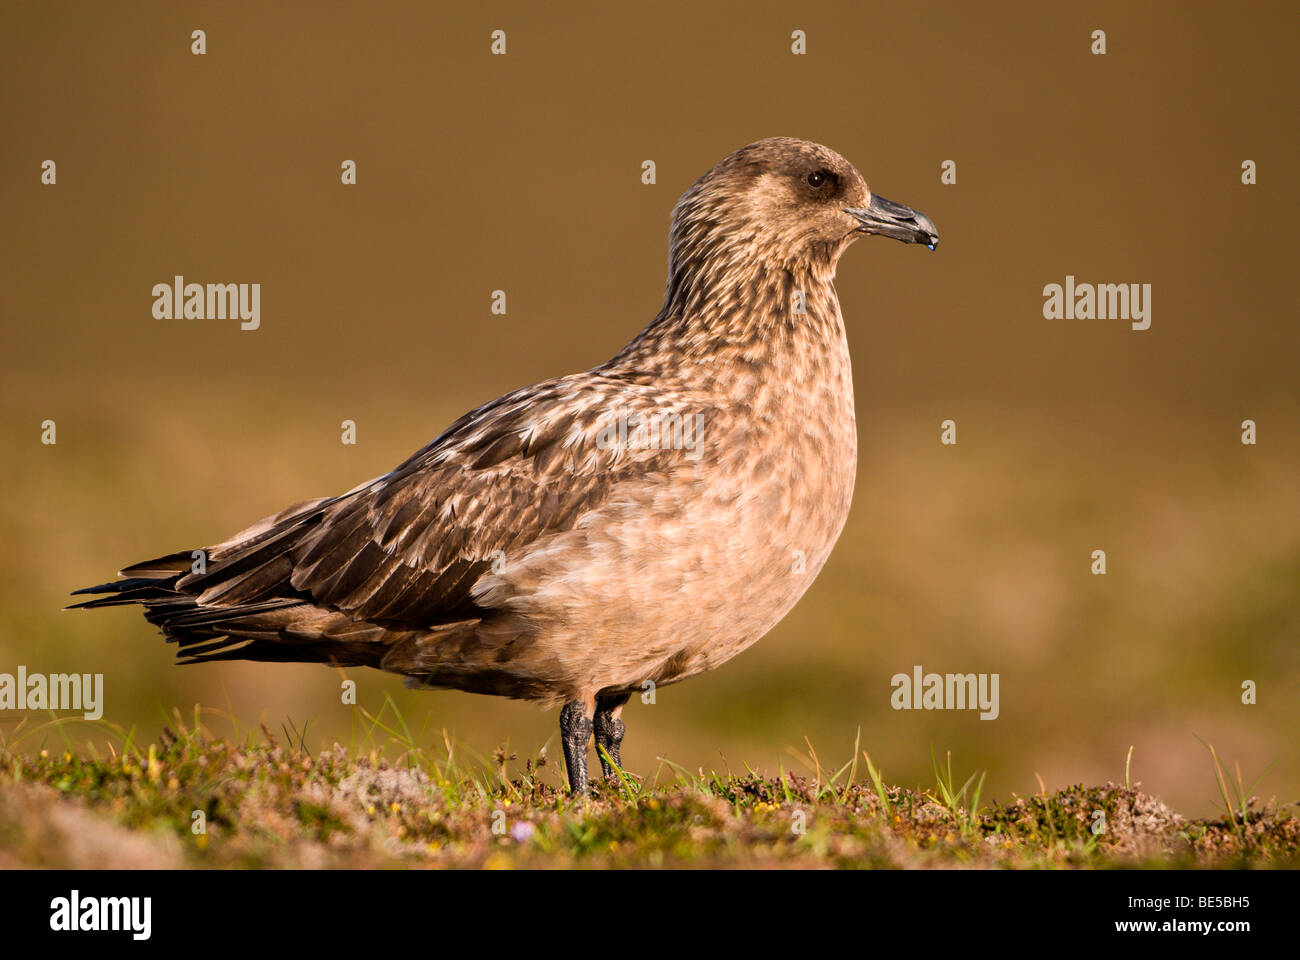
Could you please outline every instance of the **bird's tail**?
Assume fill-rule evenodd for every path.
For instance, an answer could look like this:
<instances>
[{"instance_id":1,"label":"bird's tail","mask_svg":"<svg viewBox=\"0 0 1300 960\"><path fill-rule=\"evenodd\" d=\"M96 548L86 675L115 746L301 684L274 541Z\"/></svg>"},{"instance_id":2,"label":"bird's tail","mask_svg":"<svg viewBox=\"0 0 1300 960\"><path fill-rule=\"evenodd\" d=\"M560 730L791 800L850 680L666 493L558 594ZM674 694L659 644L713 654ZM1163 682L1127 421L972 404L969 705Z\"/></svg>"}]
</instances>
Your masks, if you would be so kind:
<instances>
[{"instance_id":1,"label":"bird's tail","mask_svg":"<svg viewBox=\"0 0 1300 960\"><path fill-rule=\"evenodd\" d=\"M392 634L380 625L356 620L339 611L315 605L310 596L291 587L289 553L320 517L320 507L330 501L323 499L300 503L256 524L222 544L203 550L183 550L124 568L120 580L75 590L73 596L92 595L91 599L73 604L68 609L91 609L132 604L143 605L145 618L158 627L168 642L177 644L178 661L186 664L220 660L331 663L341 665L377 665Z\"/></svg>"}]
</instances>

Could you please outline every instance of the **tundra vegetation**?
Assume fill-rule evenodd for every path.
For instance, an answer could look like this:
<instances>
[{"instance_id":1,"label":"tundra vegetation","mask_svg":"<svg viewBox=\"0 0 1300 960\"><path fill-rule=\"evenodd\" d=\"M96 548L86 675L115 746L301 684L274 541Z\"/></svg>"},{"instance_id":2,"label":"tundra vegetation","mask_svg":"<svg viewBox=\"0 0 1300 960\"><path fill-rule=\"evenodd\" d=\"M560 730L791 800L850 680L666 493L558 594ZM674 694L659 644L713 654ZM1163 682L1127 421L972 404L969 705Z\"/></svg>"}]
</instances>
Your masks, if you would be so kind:
<instances>
[{"instance_id":1,"label":"tundra vegetation","mask_svg":"<svg viewBox=\"0 0 1300 960\"><path fill-rule=\"evenodd\" d=\"M644 779L620 771L614 781L597 784L590 800L571 796L549 744L523 760L504 746L488 757L473 757L450 735L417 739L390 700L377 714L368 713L352 744L313 752L305 729L241 731L228 714L235 736L216 737L199 709L187 720L176 711L158 743L138 743L130 732L100 721L97 740L73 743L68 721L22 722L0 742L0 867L308 867L765 867L917 868L1288 867L1300 866L1300 820L1274 800L1261 804L1207 743L1207 766L1221 791L1221 816L1186 820L1131 780L1131 756L1123 762L1123 782L992 800L983 795L983 775L956 776L951 755L932 755L933 783L911 787L889 784L858 739L849 760L827 764L807 742L795 770L690 771L666 758Z\"/></svg>"}]
</instances>

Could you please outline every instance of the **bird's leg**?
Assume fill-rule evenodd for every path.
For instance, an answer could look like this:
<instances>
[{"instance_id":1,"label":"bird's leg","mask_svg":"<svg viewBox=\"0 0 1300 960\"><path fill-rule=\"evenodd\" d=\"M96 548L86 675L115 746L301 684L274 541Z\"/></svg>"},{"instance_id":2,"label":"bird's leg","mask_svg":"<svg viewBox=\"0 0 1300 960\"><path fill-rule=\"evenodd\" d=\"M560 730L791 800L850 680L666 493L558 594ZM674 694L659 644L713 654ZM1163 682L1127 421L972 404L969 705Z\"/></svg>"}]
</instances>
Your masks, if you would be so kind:
<instances>
[{"instance_id":1,"label":"bird's leg","mask_svg":"<svg viewBox=\"0 0 1300 960\"><path fill-rule=\"evenodd\" d=\"M595 704L584 700L573 700L564 706L560 714L560 725L562 745L571 793L576 796L589 793L589 783L587 767L587 749L593 730L592 714Z\"/></svg>"},{"instance_id":2,"label":"bird's leg","mask_svg":"<svg viewBox=\"0 0 1300 960\"><path fill-rule=\"evenodd\" d=\"M597 699L593 725L597 748L601 763L603 774L606 780L614 780L615 770L606 758L605 753L620 768L622 764L621 755L621 745L625 731L625 724L620 717L622 709L628 699L628 695Z\"/></svg>"}]
</instances>

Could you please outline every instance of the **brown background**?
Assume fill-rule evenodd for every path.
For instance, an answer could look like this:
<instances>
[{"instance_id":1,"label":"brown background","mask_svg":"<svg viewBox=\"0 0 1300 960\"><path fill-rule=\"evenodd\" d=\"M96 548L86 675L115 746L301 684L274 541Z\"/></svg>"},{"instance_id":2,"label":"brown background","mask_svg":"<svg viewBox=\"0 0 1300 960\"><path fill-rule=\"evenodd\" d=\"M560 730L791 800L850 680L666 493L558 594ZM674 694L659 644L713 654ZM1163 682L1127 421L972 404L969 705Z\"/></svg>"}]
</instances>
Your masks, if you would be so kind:
<instances>
[{"instance_id":1,"label":"brown background","mask_svg":"<svg viewBox=\"0 0 1300 960\"><path fill-rule=\"evenodd\" d=\"M426 4L7 4L0 16L2 281L0 671L104 671L108 718L154 737L172 706L230 708L243 725L312 722L308 743L355 742L359 721L337 702L338 676L319 666L223 665L183 671L136 613L60 614L68 589L106 579L123 563L214 541L296 499L339 492L392 467L466 409L511 388L604 361L654 315L663 289L668 212L692 180L736 146L773 134L820 140L855 162L878 192L931 214L943 237L937 253L870 239L844 257L838 284L855 358L861 458L854 512L830 565L804 601L766 640L723 669L629 708L628 766L648 775L661 755L688 766L775 769L806 736L838 767L857 731L891 780L928 781L930 748L952 748L958 769L988 768L992 795L1119 777L1131 743L1137 780L1190 813L1207 813L1216 790L1198 733L1252 778L1276 758L1258 792L1297 799L1299 556L1296 245L1295 4L804 4L496 5L481 13ZM353 671L371 711L391 692L424 739L445 726L481 755L507 740L522 758L551 738L555 717L523 703L404 691L396 678ZM891 711L889 677L912 667L1001 673L1002 717ZM195 282L261 282L262 329L245 334L234 321L154 321L151 288L178 273ZM1135 334L1123 320L1044 321L1041 288L1069 274L1081 281L1152 283L1152 329ZM958 421L959 445L939 446L941 419ZM1238 443L1243 418L1259 422L1259 446ZM1110 574L1090 576L1089 553L1107 549ZM1239 705L1242 680L1259 682L1259 706ZM508 55L488 55L492 29L508 31ZM69 725L74 742L104 740L103 729ZM489 293L507 290L508 316L489 315ZM358 422L359 445L339 444L342 419ZM342 160L358 162L358 186L339 184ZM39 444L43 419L58 421L58 445ZM1259 185L1240 184L1242 160L1258 162ZM39 184L44 159L58 162L58 186ZM1107 30L1109 54L1090 55L1094 28ZM790 55L794 28L808 32L808 55ZM207 56L189 53L194 28L207 30ZM940 162L957 161L957 184L940 185ZM644 159L657 162L658 184L640 184Z\"/></svg>"}]
</instances>

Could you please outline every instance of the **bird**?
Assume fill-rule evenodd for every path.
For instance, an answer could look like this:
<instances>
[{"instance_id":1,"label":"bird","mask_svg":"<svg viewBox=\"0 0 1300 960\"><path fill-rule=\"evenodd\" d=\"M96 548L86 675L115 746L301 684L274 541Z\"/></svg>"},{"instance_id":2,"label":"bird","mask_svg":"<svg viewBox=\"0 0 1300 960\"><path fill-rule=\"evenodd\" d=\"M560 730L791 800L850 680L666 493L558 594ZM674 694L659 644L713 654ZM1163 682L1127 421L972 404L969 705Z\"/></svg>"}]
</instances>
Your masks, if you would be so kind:
<instances>
[{"instance_id":1,"label":"bird","mask_svg":"<svg viewBox=\"0 0 1300 960\"><path fill-rule=\"evenodd\" d=\"M839 257L859 236L878 235L935 249L939 237L930 217L873 193L856 167L828 146L778 136L748 144L719 161L684 192L671 212L668 278L662 305L652 321L610 360L582 373L543 380L474 408L391 471L341 494L297 503L210 547L183 550L124 568L115 581L74 591L96 598L71 605L82 609L138 603L184 664L234 660L364 666L402 675L408 686L496 695L557 706L567 783L574 796L591 794L587 758L593 737L606 781L622 770L623 708L632 695L715 669L762 637L797 603L826 563L849 514L858 459L849 346L834 283Z\"/></svg>"}]
</instances>

